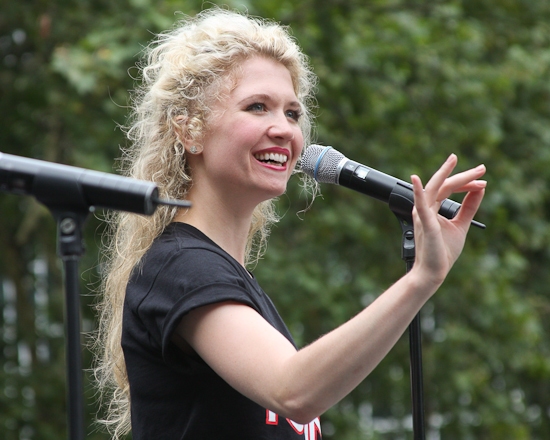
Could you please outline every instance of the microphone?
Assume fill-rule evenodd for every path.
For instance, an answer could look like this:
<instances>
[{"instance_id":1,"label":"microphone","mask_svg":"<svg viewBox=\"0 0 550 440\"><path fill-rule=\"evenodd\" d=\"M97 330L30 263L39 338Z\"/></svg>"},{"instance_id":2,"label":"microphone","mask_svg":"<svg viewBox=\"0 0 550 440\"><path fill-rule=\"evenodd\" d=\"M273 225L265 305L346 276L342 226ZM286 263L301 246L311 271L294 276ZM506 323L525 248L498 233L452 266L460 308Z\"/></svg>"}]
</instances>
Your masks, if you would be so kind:
<instances>
[{"instance_id":1,"label":"microphone","mask_svg":"<svg viewBox=\"0 0 550 440\"><path fill-rule=\"evenodd\" d=\"M149 215L153 214L159 204L181 207L187 207L191 206L190 202L177 200L165 200L158 197L159 192L156 183L95 171L2 153L0 153L0 190L21 195L33 195L40 202L53 209L61 209L90 211L98 207L135 213Z\"/></svg>"},{"instance_id":2,"label":"microphone","mask_svg":"<svg viewBox=\"0 0 550 440\"><path fill-rule=\"evenodd\" d=\"M346 158L343 154L331 147L325 147L318 145L310 145L305 151L300 163L301 170L320 183L327 183L339 185L349 188L389 204L390 208L394 213L412 221L412 211L414 204L413 184L401 180ZM449 219L454 218L462 204L445 198L440 207L439 214ZM471 225L484 229L485 225L472 219Z\"/></svg>"}]
</instances>

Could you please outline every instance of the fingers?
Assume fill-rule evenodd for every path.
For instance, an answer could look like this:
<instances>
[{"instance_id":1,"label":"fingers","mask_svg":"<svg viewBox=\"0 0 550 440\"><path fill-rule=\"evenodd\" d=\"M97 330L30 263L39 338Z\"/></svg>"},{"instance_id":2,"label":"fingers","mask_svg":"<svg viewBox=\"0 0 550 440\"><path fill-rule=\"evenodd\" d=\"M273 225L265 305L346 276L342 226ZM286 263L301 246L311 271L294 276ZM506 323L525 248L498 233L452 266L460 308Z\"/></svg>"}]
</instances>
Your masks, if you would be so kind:
<instances>
[{"instance_id":1,"label":"fingers","mask_svg":"<svg viewBox=\"0 0 550 440\"><path fill-rule=\"evenodd\" d=\"M463 201L462 205L455 218L455 221L461 224L465 225L465 227L469 227L483 199L485 192L485 188L482 189L468 192Z\"/></svg>"},{"instance_id":2,"label":"fingers","mask_svg":"<svg viewBox=\"0 0 550 440\"><path fill-rule=\"evenodd\" d=\"M476 180L485 175L486 169L484 165L479 165L478 167L470 169L452 176L450 175L457 163L457 156L452 153L449 157L436 173L435 173L426 186L426 191L430 195L436 195L438 200L443 200L447 198L452 194L456 192L463 192L483 189L486 183L483 181Z\"/></svg>"},{"instance_id":3,"label":"fingers","mask_svg":"<svg viewBox=\"0 0 550 440\"><path fill-rule=\"evenodd\" d=\"M469 223L475 214L483 198L486 181L478 179L485 174L486 170L484 164L479 166L451 176L451 174L457 163L457 155L451 154L448 158L432 177L423 189L421 179L417 176L411 176L416 208L422 218L430 207L435 212L439 211L440 203L454 193L461 192L469 192L464 200L463 205L459 212L461 216L457 216L457 221L462 222L470 218Z\"/></svg>"},{"instance_id":4,"label":"fingers","mask_svg":"<svg viewBox=\"0 0 550 440\"><path fill-rule=\"evenodd\" d=\"M423 189L421 179L416 175L411 175L411 181L413 185L413 189L415 205L415 209L420 217L425 219L430 207L431 202L427 200L426 191Z\"/></svg>"},{"instance_id":5,"label":"fingers","mask_svg":"<svg viewBox=\"0 0 550 440\"><path fill-rule=\"evenodd\" d=\"M485 174L486 170L485 165L480 165L476 167L451 176L451 174L455 167L458 160L456 154L451 154L448 158L427 183L425 189L429 196L436 196L436 200L444 200L454 193L480 190L485 187L486 182L477 180Z\"/></svg>"},{"instance_id":6,"label":"fingers","mask_svg":"<svg viewBox=\"0 0 550 440\"><path fill-rule=\"evenodd\" d=\"M479 166L452 176L448 177L442 186L440 192L446 192L446 194L441 194L446 198L452 194L458 192L477 191L485 188L486 182L478 179L484 175L486 171L485 165L479 165Z\"/></svg>"},{"instance_id":7,"label":"fingers","mask_svg":"<svg viewBox=\"0 0 550 440\"><path fill-rule=\"evenodd\" d=\"M413 190L416 210L421 217L424 217L429 209L438 199L443 200L444 198L439 197L439 193L442 186L453 170L457 163L457 155L451 154L441 167L436 172L428 182L425 188L423 188L421 180L417 175L411 176L411 181L413 185Z\"/></svg>"},{"instance_id":8,"label":"fingers","mask_svg":"<svg viewBox=\"0 0 550 440\"><path fill-rule=\"evenodd\" d=\"M456 165L458 160L456 154L451 154L438 170L435 173L426 185L425 190L428 194L426 195L429 197L435 197L439 192L442 186L446 180L450 175Z\"/></svg>"}]
</instances>

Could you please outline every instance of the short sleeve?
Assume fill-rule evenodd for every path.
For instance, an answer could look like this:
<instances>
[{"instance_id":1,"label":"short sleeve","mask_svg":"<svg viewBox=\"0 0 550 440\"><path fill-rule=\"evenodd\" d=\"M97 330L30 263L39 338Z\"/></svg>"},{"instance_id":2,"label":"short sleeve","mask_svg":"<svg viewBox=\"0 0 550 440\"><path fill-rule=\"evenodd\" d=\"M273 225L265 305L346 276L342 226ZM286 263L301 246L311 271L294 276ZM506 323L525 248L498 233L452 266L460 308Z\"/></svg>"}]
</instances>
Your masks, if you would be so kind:
<instances>
[{"instance_id":1,"label":"short sleeve","mask_svg":"<svg viewBox=\"0 0 550 440\"><path fill-rule=\"evenodd\" d=\"M152 273L148 272L147 261L145 261L139 274L131 278L127 294L134 297L127 299L149 334L153 344L162 351L163 358L169 364L176 359L181 359L182 354L172 341L173 333L183 317L192 310L199 307L227 301L235 301L249 306L259 312L259 308L252 293L246 286L243 275L248 276L242 267L236 262L217 252L202 248L181 249L166 256L160 265L152 264L157 267Z\"/></svg>"}]
</instances>

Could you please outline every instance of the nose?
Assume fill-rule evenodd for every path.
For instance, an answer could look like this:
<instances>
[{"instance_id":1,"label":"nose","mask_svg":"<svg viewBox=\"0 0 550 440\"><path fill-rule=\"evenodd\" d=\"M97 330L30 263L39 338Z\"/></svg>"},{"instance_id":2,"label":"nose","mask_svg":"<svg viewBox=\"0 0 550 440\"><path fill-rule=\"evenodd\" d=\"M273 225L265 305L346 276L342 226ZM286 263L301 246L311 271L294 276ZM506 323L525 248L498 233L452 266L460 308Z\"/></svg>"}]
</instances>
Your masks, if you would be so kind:
<instances>
[{"instance_id":1,"label":"nose","mask_svg":"<svg viewBox=\"0 0 550 440\"><path fill-rule=\"evenodd\" d=\"M296 132L300 130L300 129L297 123L289 120L287 116L283 113L276 116L268 129L267 133L269 137L276 139L280 139L286 141L290 141L294 139Z\"/></svg>"}]
</instances>

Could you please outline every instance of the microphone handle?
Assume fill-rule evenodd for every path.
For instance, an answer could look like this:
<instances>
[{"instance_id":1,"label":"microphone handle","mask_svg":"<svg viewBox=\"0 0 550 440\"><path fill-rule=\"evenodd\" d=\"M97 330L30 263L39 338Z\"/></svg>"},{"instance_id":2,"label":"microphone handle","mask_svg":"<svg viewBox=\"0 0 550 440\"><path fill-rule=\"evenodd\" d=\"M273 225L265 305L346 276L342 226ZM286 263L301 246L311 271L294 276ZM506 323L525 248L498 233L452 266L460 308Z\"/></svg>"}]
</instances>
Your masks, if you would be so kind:
<instances>
[{"instance_id":1,"label":"microphone handle","mask_svg":"<svg viewBox=\"0 0 550 440\"><path fill-rule=\"evenodd\" d=\"M414 196L412 184L396 178L351 160L344 158L338 165L337 176L338 174L338 184L367 195L390 205L394 212L412 220L412 211L414 204ZM461 204L446 198L440 206L439 214L449 219L454 218L460 209ZM487 226L472 219L471 225L484 229Z\"/></svg>"}]
</instances>

